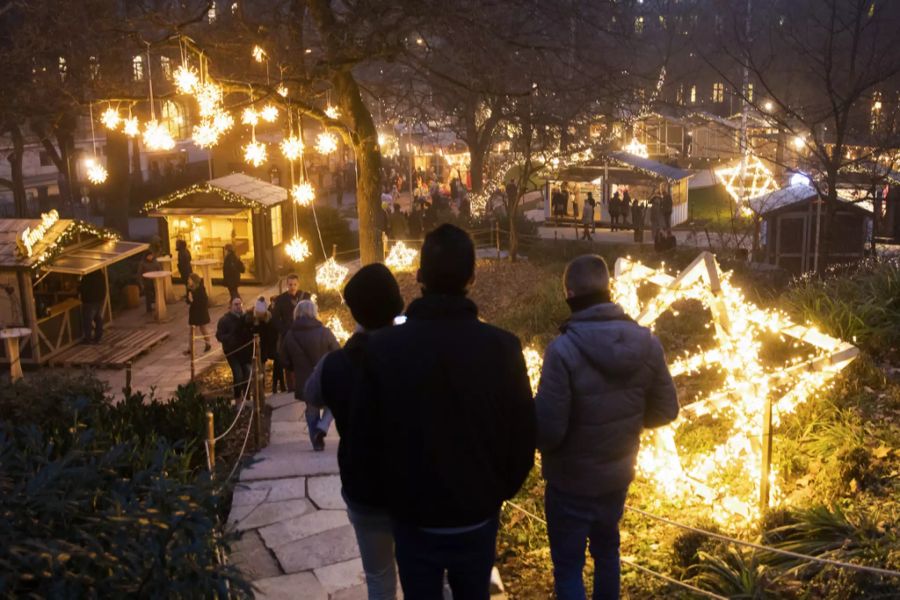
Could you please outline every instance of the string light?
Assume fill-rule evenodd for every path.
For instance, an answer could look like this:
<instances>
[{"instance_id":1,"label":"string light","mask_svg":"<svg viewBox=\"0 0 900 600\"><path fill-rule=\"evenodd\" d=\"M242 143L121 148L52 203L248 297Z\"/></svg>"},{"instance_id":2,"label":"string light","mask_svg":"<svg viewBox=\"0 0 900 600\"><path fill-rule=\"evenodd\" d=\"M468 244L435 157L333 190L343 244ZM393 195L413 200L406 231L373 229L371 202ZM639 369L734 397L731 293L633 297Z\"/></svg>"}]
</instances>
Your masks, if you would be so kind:
<instances>
[{"instance_id":1,"label":"string light","mask_svg":"<svg viewBox=\"0 0 900 600\"><path fill-rule=\"evenodd\" d=\"M334 258L330 257L316 269L316 282L319 288L328 291L339 291L349 272L348 268L336 262Z\"/></svg>"},{"instance_id":2,"label":"string light","mask_svg":"<svg viewBox=\"0 0 900 600\"><path fill-rule=\"evenodd\" d=\"M175 142L168 130L154 119L146 123L142 139L145 147L151 151L166 151L175 148Z\"/></svg>"},{"instance_id":3,"label":"string light","mask_svg":"<svg viewBox=\"0 0 900 600\"><path fill-rule=\"evenodd\" d=\"M537 393L541 373L542 363L542 358L539 352L532 345L523 349L523 356L525 360L529 380L533 394Z\"/></svg>"},{"instance_id":4,"label":"string light","mask_svg":"<svg viewBox=\"0 0 900 600\"><path fill-rule=\"evenodd\" d=\"M241 122L246 125L255 126L258 124L259 118L259 114L256 110L251 107L246 107L242 113Z\"/></svg>"},{"instance_id":5,"label":"string light","mask_svg":"<svg viewBox=\"0 0 900 600\"><path fill-rule=\"evenodd\" d=\"M344 328L343 324L338 316L334 313L330 318L325 325L332 333L342 347L352 335Z\"/></svg>"},{"instance_id":6,"label":"string light","mask_svg":"<svg viewBox=\"0 0 900 600\"><path fill-rule=\"evenodd\" d=\"M271 104L266 104L262 109L260 113L260 117L265 121L271 123L275 122L278 116L278 111L277 107Z\"/></svg>"},{"instance_id":7,"label":"string light","mask_svg":"<svg viewBox=\"0 0 900 600\"><path fill-rule=\"evenodd\" d=\"M173 78L178 91L183 94L192 94L198 87L200 82L196 70L182 63L173 74Z\"/></svg>"},{"instance_id":8,"label":"string light","mask_svg":"<svg viewBox=\"0 0 900 600\"><path fill-rule=\"evenodd\" d=\"M293 186L291 190L291 196L295 203L300 206L310 206L313 202L315 198L315 190L309 182L304 181Z\"/></svg>"},{"instance_id":9,"label":"string light","mask_svg":"<svg viewBox=\"0 0 900 600\"><path fill-rule=\"evenodd\" d=\"M122 119L117 110L109 107L101 114L100 121L108 130L117 130L122 121Z\"/></svg>"},{"instance_id":10,"label":"string light","mask_svg":"<svg viewBox=\"0 0 900 600\"><path fill-rule=\"evenodd\" d=\"M396 272L412 271L415 267L418 257L418 252L416 249L407 247L403 241L398 241L392 247L384 262L387 267Z\"/></svg>"},{"instance_id":11,"label":"string light","mask_svg":"<svg viewBox=\"0 0 900 600\"><path fill-rule=\"evenodd\" d=\"M316 150L321 154L328 155L337 150L337 139L335 135L329 132L323 132L318 135L316 141Z\"/></svg>"},{"instance_id":12,"label":"string light","mask_svg":"<svg viewBox=\"0 0 900 600\"><path fill-rule=\"evenodd\" d=\"M755 198L774 191L778 189L777 183L772 175L771 171L765 166L759 158L751 154L745 158L743 166L739 163L731 167L716 169L715 174L721 180L729 194L738 203L745 199ZM743 169L743 180L741 175Z\"/></svg>"},{"instance_id":13,"label":"string light","mask_svg":"<svg viewBox=\"0 0 900 600\"><path fill-rule=\"evenodd\" d=\"M329 118L335 120L340 117L340 112L338 108L329 104L324 110L325 115Z\"/></svg>"},{"instance_id":14,"label":"string light","mask_svg":"<svg viewBox=\"0 0 900 600\"><path fill-rule=\"evenodd\" d=\"M244 147L244 156L245 162L255 167L259 166L265 162L267 158L267 152L265 144L253 140Z\"/></svg>"},{"instance_id":15,"label":"string light","mask_svg":"<svg viewBox=\"0 0 900 600\"><path fill-rule=\"evenodd\" d=\"M255 45L252 50L252 56L256 62L263 62L267 57L266 53L259 45Z\"/></svg>"},{"instance_id":16,"label":"string light","mask_svg":"<svg viewBox=\"0 0 900 600\"><path fill-rule=\"evenodd\" d=\"M103 183L107 180L108 174L106 168L99 163L96 157L89 157L84 160L84 164L88 180L95 185L99 185Z\"/></svg>"},{"instance_id":17,"label":"string light","mask_svg":"<svg viewBox=\"0 0 900 600\"><path fill-rule=\"evenodd\" d=\"M297 160L303 153L304 146L302 140L296 136L290 136L283 139L280 144L281 152L285 158L291 161Z\"/></svg>"},{"instance_id":18,"label":"string light","mask_svg":"<svg viewBox=\"0 0 900 600\"><path fill-rule=\"evenodd\" d=\"M285 252L291 260L298 263L303 261L311 255L311 253L307 242L300 237L295 235L285 246Z\"/></svg>"},{"instance_id":19,"label":"string light","mask_svg":"<svg viewBox=\"0 0 900 600\"><path fill-rule=\"evenodd\" d=\"M123 119L123 131L126 136L133 138L137 137L140 133L140 128L138 118L131 116L128 117Z\"/></svg>"},{"instance_id":20,"label":"string light","mask_svg":"<svg viewBox=\"0 0 900 600\"><path fill-rule=\"evenodd\" d=\"M633 155L645 158L649 157L648 149L647 145L640 142L635 138L631 138L633 139L623 148L624 151Z\"/></svg>"}]
</instances>

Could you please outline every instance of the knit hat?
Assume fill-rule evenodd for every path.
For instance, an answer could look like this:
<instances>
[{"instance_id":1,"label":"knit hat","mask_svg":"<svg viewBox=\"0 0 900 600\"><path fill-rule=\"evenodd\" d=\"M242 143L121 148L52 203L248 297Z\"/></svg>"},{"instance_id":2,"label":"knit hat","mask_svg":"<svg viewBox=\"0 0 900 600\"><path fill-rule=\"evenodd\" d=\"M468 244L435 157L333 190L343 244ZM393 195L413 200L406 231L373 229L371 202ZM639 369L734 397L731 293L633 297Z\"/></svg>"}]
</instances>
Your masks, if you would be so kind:
<instances>
[{"instance_id":1,"label":"knit hat","mask_svg":"<svg viewBox=\"0 0 900 600\"><path fill-rule=\"evenodd\" d=\"M343 297L357 323L368 330L378 329L392 324L394 318L403 311L404 304L397 281L387 267L379 263L373 263L363 267L352 276L344 288Z\"/></svg>"},{"instance_id":2,"label":"knit hat","mask_svg":"<svg viewBox=\"0 0 900 600\"><path fill-rule=\"evenodd\" d=\"M256 301L254 305L254 314L258 316L262 316L267 312L268 308L267 304L264 297L260 296Z\"/></svg>"}]
</instances>

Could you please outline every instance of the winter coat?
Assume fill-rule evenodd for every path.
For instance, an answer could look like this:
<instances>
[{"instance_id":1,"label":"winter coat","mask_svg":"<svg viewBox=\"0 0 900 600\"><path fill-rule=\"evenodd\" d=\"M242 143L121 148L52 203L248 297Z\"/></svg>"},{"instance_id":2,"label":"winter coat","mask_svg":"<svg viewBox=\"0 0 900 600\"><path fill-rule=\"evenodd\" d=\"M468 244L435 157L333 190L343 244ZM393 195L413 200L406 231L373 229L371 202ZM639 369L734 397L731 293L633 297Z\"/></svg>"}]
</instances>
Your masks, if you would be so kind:
<instances>
[{"instance_id":1,"label":"winter coat","mask_svg":"<svg viewBox=\"0 0 900 600\"><path fill-rule=\"evenodd\" d=\"M211 322L208 308L209 304L207 293L203 284L190 290L188 297L189 309L188 320L190 325L195 326L205 325Z\"/></svg>"},{"instance_id":2,"label":"winter coat","mask_svg":"<svg viewBox=\"0 0 900 600\"><path fill-rule=\"evenodd\" d=\"M228 252L225 257L223 264L223 282L226 287L236 287L240 284L241 274L245 272L245 266L234 252Z\"/></svg>"},{"instance_id":3,"label":"winter coat","mask_svg":"<svg viewBox=\"0 0 900 600\"><path fill-rule=\"evenodd\" d=\"M222 349L229 359L233 357L248 365L252 360L253 351L252 344L252 336L247 314L237 315L228 310L219 320L217 324L216 338L222 345Z\"/></svg>"},{"instance_id":4,"label":"winter coat","mask_svg":"<svg viewBox=\"0 0 900 600\"><path fill-rule=\"evenodd\" d=\"M261 317L254 313L249 313L251 334L259 335L260 339L260 343L261 357L262 361L273 360L277 357L277 350L278 332L275 327L273 318L268 309Z\"/></svg>"},{"instance_id":5,"label":"winter coat","mask_svg":"<svg viewBox=\"0 0 900 600\"><path fill-rule=\"evenodd\" d=\"M288 290L276 297L272 309L272 321L280 338L283 338L291 327L294 321L293 315L295 307L300 301L311 297L309 293L299 290L296 296L291 296Z\"/></svg>"},{"instance_id":6,"label":"winter coat","mask_svg":"<svg viewBox=\"0 0 900 600\"><path fill-rule=\"evenodd\" d=\"M535 399L538 429L538 446L542 453L543 475L548 483L564 493L588 497L594 497L625 489L633 479L642 429L665 425L676 418L679 407L674 386L660 342L650 331L631 320L617 303L600 303L574 313L563 328L563 332L547 348L538 392Z\"/></svg>"},{"instance_id":7,"label":"winter coat","mask_svg":"<svg viewBox=\"0 0 900 600\"><path fill-rule=\"evenodd\" d=\"M105 301L106 295L106 281L102 270L98 269L83 276L79 284L79 292L82 303L87 304L101 304Z\"/></svg>"},{"instance_id":8,"label":"winter coat","mask_svg":"<svg viewBox=\"0 0 900 600\"><path fill-rule=\"evenodd\" d=\"M383 484L389 510L395 519L420 527L457 527L477 524L496 515L504 501L515 496L533 465L535 434L534 414L528 377L519 340L510 333L478 320L476 304L462 296L427 295L409 304L406 324L372 333L367 352L367 386L375 400L378 419L365 425L387 434L384 439Z\"/></svg>"},{"instance_id":9,"label":"winter coat","mask_svg":"<svg viewBox=\"0 0 900 600\"><path fill-rule=\"evenodd\" d=\"M182 279L186 279L192 272L192 257L187 247L180 247L177 252L177 267Z\"/></svg>"},{"instance_id":10,"label":"winter coat","mask_svg":"<svg viewBox=\"0 0 900 600\"><path fill-rule=\"evenodd\" d=\"M343 348L330 353L317 364L305 387L304 398L307 403L318 408L329 408L334 416L340 439L337 453L343 494L351 503L373 508L384 508L386 501L383 479L380 472L382 456L382 432L376 427L369 426L376 420L374 400L365 384L364 377L365 351L369 337L369 333L357 332L347 341Z\"/></svg>"},{"instance_id":11,"label":"winter coat","mask_svg":"<svg viewBox=\"0 0 900 600\"><path fill-rule=\"evenodd\" d=\"M673 200L671 194L667 192L662 196L661 211L664 216L671 215L673 211Z\"/></svg>"},{"instance_id":12,"label":"winter coat","mask_svg":"<svg viewBox=\"0 0 900 600\"><path fill-rule=\"evenodd\" d=\"M158 260L155 257L152 261L148 261L144 257L138 265L137 274L145 290L154 290L154 283L152 279L142 277L146 273L157 271L161 271L162 267Z\"/></svg>"},{"instance_id":13,"label":"winter coat","mask_svg":"<svg viewBox=\"0 0 900 600\"><path fill-rule=\"evenodd\" d=\"M615 195L609 200L608 209L611 216L618 216L620 213L621 200L618 195Z\"/></svg>"},{"instance_id":14,"label":"winter coat","mask_svg":"<svg viewBox=\"0 0 900 600\"><path fill-rule=\"evenodd\" d=\"M302 400L305 383L312 373L315 366L327 353L341 348L331 331L316 319L303 316L296 319L290 329L284 336L281 343L279 356L282 364L285 368L294 372L295 384L295 398Z\"/></svg>"},{"instance_id":15,"label":"winter coat","mask_svg":"<svg viewBox=\"0 0 900 600\"><path fill-rule=\"evenodd\" d=\"M582 223L586 225L592 224L594 221L594 205L589 202L585 202L583 209L582 216Z\"/></svg>"}]
</instances>

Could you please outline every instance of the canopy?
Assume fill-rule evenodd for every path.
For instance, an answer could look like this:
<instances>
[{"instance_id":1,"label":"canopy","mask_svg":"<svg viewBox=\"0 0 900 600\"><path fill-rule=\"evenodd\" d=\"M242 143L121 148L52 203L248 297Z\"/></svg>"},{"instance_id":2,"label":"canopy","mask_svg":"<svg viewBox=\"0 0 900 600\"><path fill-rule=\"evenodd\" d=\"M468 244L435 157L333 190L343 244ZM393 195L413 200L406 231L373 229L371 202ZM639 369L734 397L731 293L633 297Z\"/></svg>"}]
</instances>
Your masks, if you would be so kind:
<instances>
[{"instance_id":1,"label":"canopy","mask_svg":"<svg viewBox=\"0 0 900 600\"><path fill-rule=\"evenodd\" d=\"M47 271L67 274L84 275L145 251L149 248L149 244L114 240L98 240L95 242L66 251L65 251L50 264L45 267Z\"/></svg>"},{"instance_id":2,"label":"canopy","mask_svg":"<svg viewBox=\"0 0 900 600\"><path fill-rule=\"evenodd\" d=\"M56 211L52 211L37 219L0 219L0 268L31 268L44 267L68 251L68 247L93 238L103 241L119 239L114 232L94 226L86 222L70 219L60 219ZM30 238L27 245L24 237Z\"/></svg>"},{"instance_id":3,"label":"canopy","mask_svg":"<svg viewBox=\"0 0 900 600\"><path fill-rule=\"evenodd\" d=\"M166 206L166 213L175 208L212 208L230 206L236 206L246 208L269 208L287 200L288 192L285 188L241 173L236 173L193 185L144 204L144 211L148 213L156 212L162 214L161 209Z\"/></svg>"}]
</instances>

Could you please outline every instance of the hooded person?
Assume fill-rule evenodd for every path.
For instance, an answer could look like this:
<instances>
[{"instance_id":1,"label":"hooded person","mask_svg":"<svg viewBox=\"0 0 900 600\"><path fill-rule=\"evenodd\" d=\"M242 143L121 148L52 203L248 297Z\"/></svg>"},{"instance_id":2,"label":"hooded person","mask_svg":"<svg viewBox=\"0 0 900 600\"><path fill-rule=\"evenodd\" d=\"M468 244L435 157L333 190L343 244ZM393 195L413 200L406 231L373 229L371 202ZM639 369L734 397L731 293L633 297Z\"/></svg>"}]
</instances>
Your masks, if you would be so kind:
<instances>
[{"instance_id":1,"label":"hooded person","mask_svg":"<svg viewBox=\"0 0 900 600\"><path fill-rule=\"evenodd\" d=\"M619 540L618 523L623 513L627 489L634 476L642 429L663 426L676 418L679 409L675 388L659 341L648 328L636 324L610 296L608 267L601 256L583 255L570 262L564 273L565 300L573 313L546 350L538 391L535 398L539 448L542 453L542 472L545 482L545 507L556 594L560 600L585 598L583 575L586 541L594 561L594 600L619 597Z\"/></svg>"},{"instance_id":2,"label":"hooded person","mask_svg":"<svg viewBox=\"0 0 900 600\"><path fill-rule=\"evenodd\" d=\"M304 393L305 402L315 407L331 409L340 436L338 455L343 497L347 505L349 518L356 534L370 598L387 600L396 598L396 564L394 558L394 539L383 493L383 480L379 473L381 443L379 431L365 426L375 419L374 404L363 381L365 350L371 335L392 325L396 316L400 314L404 305L398 284L390 270L382 264L374 263L363 267L353 275L344 288L343 297L358 327L342 349L331 352L319 362L307 382Z\"/></svg>"}]
</instances>

